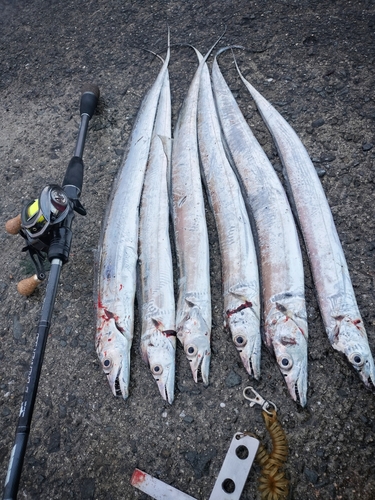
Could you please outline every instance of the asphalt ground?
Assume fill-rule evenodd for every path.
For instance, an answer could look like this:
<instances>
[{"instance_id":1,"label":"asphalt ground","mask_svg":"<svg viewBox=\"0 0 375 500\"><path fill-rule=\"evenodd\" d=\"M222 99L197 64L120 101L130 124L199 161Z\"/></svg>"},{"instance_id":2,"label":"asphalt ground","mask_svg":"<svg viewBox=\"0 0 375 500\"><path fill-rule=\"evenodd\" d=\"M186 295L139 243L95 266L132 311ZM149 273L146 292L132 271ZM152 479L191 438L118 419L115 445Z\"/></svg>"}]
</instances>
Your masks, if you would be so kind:
<instances>
[{"instance_id":1,"label":"asphalt ground","mask_svg":"<svg viewBox=\"0 0 375 500\"><path fill-rule=\"evenodd\" d=\"M85 176L81 200L87 210L87 217L76 216L71 256L61 275L19 491L19 499L146 499L129 484L135 466L200 500L208 498L234 432L248 430L269 443L260 409L250 408L241 393L248 384L277 405L279 418L288 438L289 456L285 466L293 499L375 499L374 455L375 400L340 353L334 352L324 331L307 262L305 268L309 331L309 383L307 408L301 409L291 399L272 356L263 348L261 381L249 380L227 333L223 330L220 255L213 217L207 206L207 219L210 237L212 305L212 357L209 387L194 383L182 347L177 348L176 393L172 407L163 401L139 354L139 324L137 320L131 358L130 396L127 401L112 396L94 349L93 263L109 193L141 101L159 71L160 62L144 48L165 55L169 25L172 45L170 69L174 125L197 63L193 50L180 44L193 43L203 54L227 28L220 45L237 44L246 48L236 56L244 75L284 116L300 136L316 166L333 213L373 353L375 349L374 282L374 167L375 1L224 1L68 1L0 0L0 212L2 224L19 213L24 202L38 196L44 185L61 182L74 149L79 122L78 106L81 87L87 82L99 85L101 96L97 112L91 121L84 154ZM21 297L16 290L17 282L33 273L22 249L23 240L1 231L2 260L0 282L1 335L0 346L0 448L1 478L5 477L35 338L35 331L45 291L44 283L30 298ZM237 75L229 52L220 57L220 66L246 118L278 172L282 171L275 147L246 90ZM257 498L258 465L252 468L241 499Z\"/></svg>"}]
</instances>

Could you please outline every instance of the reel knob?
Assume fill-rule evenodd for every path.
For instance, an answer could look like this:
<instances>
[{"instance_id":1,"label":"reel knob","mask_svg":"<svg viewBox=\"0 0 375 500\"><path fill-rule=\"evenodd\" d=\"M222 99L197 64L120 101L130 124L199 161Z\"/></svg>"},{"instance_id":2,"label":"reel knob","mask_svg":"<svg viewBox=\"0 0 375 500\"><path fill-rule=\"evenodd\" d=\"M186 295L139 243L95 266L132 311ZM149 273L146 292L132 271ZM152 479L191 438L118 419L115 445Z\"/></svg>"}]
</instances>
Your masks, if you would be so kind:
<instances>
[{"instance_id":1,"label":"reel knob","mask_svg":"<svg viewBox=\"0 0 375 500\"><path fill-rule=\"evenodd\" d=\"M28 296L32 294L41 282L38 278L36 274L20 281L17 286L17 289L20 294L24 296Z\"/></svg>"},{"instance_id":2,"label":"reel knob","mask_svg":"<svg viewBox=\"0 0 375 500\"><path fill-rule=\"evenodd\" d=\"M18 215L12 219L8 220L5 225L5 230L10 234L14 235L18 234L21 228L21 216L20 214Z\"/></svg>"}]
</instances>

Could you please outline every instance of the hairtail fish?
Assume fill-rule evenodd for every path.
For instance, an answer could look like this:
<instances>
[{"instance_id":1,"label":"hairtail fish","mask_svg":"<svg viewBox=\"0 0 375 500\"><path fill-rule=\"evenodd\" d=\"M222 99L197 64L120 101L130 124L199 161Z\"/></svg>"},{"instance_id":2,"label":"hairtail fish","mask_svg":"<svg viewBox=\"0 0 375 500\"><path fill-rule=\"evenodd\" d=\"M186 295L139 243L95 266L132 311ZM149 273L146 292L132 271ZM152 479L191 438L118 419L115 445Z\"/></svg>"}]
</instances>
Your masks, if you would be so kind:
<instances>
[{"instance_id":1,"label":"hairtail fish","mask_svg":"<svg viewBox=\"0 0 375 500\"><path fill-rule=\"evenodd\" d=\"M138 250L139 207L144 177L158 101L167 70L170 56L168 33L168 48L166 57L158 76L142 102L126 147L124 157L114 184L103 223L99 246L96 276L96 304L97 308L96 351L113 393L127 399L130 374L130 351L132 342L134 325L134 302L136 287L136 269Z\"/></svg>"},{"instance_id":2,"label":"hairtail fish","mask_svg":"<svg viewBox=\"0 0 375 500\"><path fill-rule=\"evenodd\" d=\"M250 375L258 379L260 375L261 346L260 317L259 277L256 252L248 215L238 181L228 161L222 141L220 125L215 106L208 66L204 64L201 75L198 105L198 143L204 181L207 193L217 226L222 265L222 272L224 307L224 320L245 368ZM197 52L200 61L202 56Z\"/></svg>"},{"instance_id":3,"label":"hairtail fish","mask_svg":"<svg viewBox=\"0 0 375 500\"><path fill-rule=\"evenodd\" d=\"M213 89L225 140L235 168L243 187L245 196L254 221L259 249L264 325L263 335L265 343L274 354L291 396L304 407L307 401L307 350L308 330L304 291L304 277L302 256L294 219L284 190L269 160L250 129L221 73L215 57L212 71Z\"/></svg>"},{"instance_id":4,"label":"hairtail fish","mask_svg":"<svg viewBox=\"0 0 375 500\"><path fill-rule=\"evenodd\" d=\"M176 324L177 336L182 344L192 371L193 378L197 383L199 371L205 385L209 384L209 370L211 354L211 303L209 257L209 246L203 194L201 182L197 136L197 109L200 77L204 62L212 51L213 46L200 63L192 80L180 112L174 132L172 152L172 167L171 182L173 222L179 275L179 285L176 315Z\"/></svg>"},{"instance_id":5,"label":"hairtail fish","mask_svg":"<svg viewBox=\"0 0 375 500\"><path fill-rule=\"evenodd\" d=\"M292 200L305 242L316 290L321 313L327 334L333 348L343 353L368 389L375 390L375 366L364 325L357 304L346 261L330 208L321 183L314 166L304 146L295 131L280 114L242 75L237 65L239 74L254 100L261 115L273 138L281 160Z\"/></svg>"},{"instance_id":6,"label":"hairtail fish","mask_svg":"<svg viewBox=\"0 0 375 500\"><path fill-rule=\"evenodd\" d=\"M171 404L174 398L175 364L176 335L175 326L175 311L172 258L169 236L169 202L167 181L171 152L171 106L170 89L168 72L166 72L158 106L141 200L139 238L139 260L140 290L138 303L141 309L142 320L141 349L142 358L148 364L162 396L166 400Z\"/></svg>"}]
</instances>

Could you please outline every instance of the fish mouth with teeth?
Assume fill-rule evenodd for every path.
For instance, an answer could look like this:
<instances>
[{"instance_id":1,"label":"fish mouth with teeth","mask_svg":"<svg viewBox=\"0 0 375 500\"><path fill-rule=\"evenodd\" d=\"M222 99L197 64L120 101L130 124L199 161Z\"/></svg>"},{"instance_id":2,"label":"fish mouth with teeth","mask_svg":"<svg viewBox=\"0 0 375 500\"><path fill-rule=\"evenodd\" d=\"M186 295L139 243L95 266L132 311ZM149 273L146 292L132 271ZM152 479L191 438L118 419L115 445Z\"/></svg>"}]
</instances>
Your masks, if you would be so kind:
<instances>
[{"instance_id":1,"label":"fish mouth with teeth","mask_svg":"<svg viewBox=\"0 0 375 500\"><path fill-rule=\"evenodd\" d=\"M335 323L333 328L326 329L333 348L338 351L343 353L352 367L353 367L366 387L373 392L375 392L375 366L368 342L367 335L361 318L347 314L333 317Z\"/></svg>"},{"instance_id":2,"label":"fish mouth with teeth","mask_svg":"<svg viewBox=\"0 0 375 500\"><path fill-rule=\"evenodd\" d=\"M189 361L194 381L197 383L200 378L206 387L209 383L209 372L210 358L211 354L208 343L203 341L199 338L196 338L194 344L190 344L186 346L185 351L188 361Z\"/></svg>"},{"instance_id":3,"label":"fish mouth with teeth","mask_svg":"<svg viewBox=\"0 0 375 500\"><path fill-rule=\"evenodd\" d=\"M146 364L149 365L152 375L157 384L160 393L164 400L172 404L174 399L175 362L175 346L176 332L173 330L163 330L161 323L153 320L153 327L144 334L142 339L141 348L142 357Z\"/></svg>"},{"instance_id":4,"label":"fish mouth with teeth","mask_svg":"<svg viewBox=\"0 0 375 500\"><path fill-rule=\"evenodd\" d=\"M110 354L106 353L98 353L100 360L101 358L104 373L105 373L112 392L115 397L123 397L123 399L127 399L128 395L129 373L130 359L126 359L127 357L123 352L115 351Z\"/></svg>"},{"instance_id":5,"label":"fish mouth with teeth","mask_svg":"<svg viewBox=\"0 0 375 500\"><path fill-rule=\"evenodd\" d=\"M125 331L119 324L117 317L109 311L105 310L104 314L100 317L101 321L96 341L96 350L104 372L105 373L112 392L115 397L122 397L127 400L128 394L128 390L130 375L130 346L132 338L127 336Z\"/></svg>"},{"instance_id":6,"label":"fish mouth with teeth","mask_svg":"<svg viewBox=\"0 0 375 500\"><path fill-rule=\"evenodd\" d=\"M277 363L287 385L290 394L293 399L303 407L307 404L307 340L302 327L287 315L285 318L281 317L274 323L272 323L272 329L273 331L271 348L276 356Z\"/></svg>"},{"instance_id":7,"label":"fish mouth with teeth","mask_svg":"<svg viewBox=\"0 0 375 500\"><path fill-rule=\"evenodd\" d=\"M191 369L194 381L198 383L198 371L205 386L209 384L209 372L211 352L210 345L210 330L202 314L201 308L197 305L186 301L189 307L188 311L177 327L177 336L182 344Z\"/></svg>"},{"instance_id":8,"label":"fish mouth with teeth","mask_svg":"<svg viewBox=\"0 0 375 500\"><path fill-rule=\"evenodd\" d=\"M293 399L303 407L305 407L307 402L307 363L303 362L306 360L297 361L298 357L295 361L296 365L289 374L285 374L281 368L281 370L284 376L290 393Z\"/></svg>"},{"instance_id":9,"label":"fish mouth with teeth","mask_svg":"<svg viewBox=\"0 0 375 500\"><path fill-rule=\"evenodd\" d=\"M258 380L260 376L260 362L261 340L259 324L259 318L254 310L251 302L246 301L235 309L226 311L225 318L225 325L231 333L233 342L240 356L242 362L248 374Z\"/></svg>"}]
</instances>

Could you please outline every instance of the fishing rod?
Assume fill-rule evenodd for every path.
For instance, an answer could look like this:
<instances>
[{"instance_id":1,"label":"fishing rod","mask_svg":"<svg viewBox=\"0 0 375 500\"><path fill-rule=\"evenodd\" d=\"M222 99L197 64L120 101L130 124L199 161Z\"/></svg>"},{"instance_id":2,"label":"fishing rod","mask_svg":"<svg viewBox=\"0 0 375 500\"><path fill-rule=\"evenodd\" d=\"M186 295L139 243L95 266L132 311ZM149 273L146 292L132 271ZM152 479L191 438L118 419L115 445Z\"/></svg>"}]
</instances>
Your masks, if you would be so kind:
<instances>
[{"instance_id":1,"label":"fishing rod","mask_svg":"<svg viewBox=\"0 0 375 500\"><path fill-rule=\"evenodd\" d=\"M37 331L36 339L15 435L14 445L11 452L3 494L3 500L16 500L27 444L47 339L62 266L68 262L72 238L71 226L76 212L81 215L87 214L79 200L82 188L84 168L82 157L89 122L95 111L100 94L97 85L88 85L83 88L80 103L80 111L81 119L75 151L68 165L62 185L52 184L45 187L38 198L25 205L20 214L6 223L6 231L11 234L19 234L26 240L26 246L23 250L28 251L36 270L36 275L21 281L18 285L18 291L23 295L30 295L46 277L44 262L47 258L50 263L49 276Z\"/></svg>"}]
</instances>

